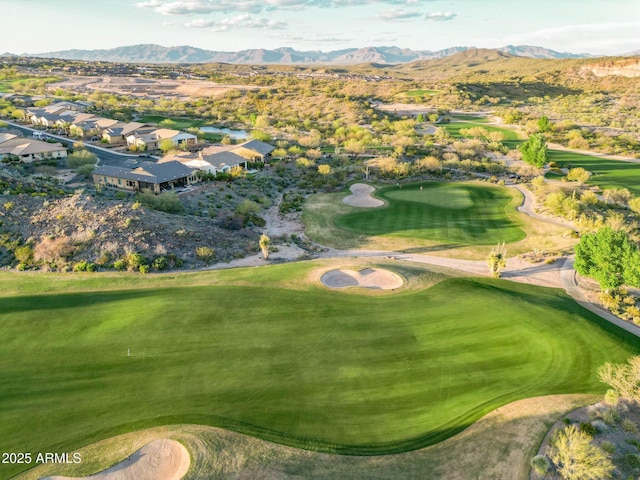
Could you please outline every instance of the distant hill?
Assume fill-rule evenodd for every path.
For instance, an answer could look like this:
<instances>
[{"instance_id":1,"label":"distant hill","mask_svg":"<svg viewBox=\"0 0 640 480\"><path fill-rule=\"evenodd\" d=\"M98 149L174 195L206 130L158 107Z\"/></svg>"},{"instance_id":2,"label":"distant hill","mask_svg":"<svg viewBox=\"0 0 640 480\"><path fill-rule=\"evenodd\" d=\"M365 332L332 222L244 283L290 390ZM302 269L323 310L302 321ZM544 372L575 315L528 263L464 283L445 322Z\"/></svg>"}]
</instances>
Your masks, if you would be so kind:
<instances>
[{"instance_id":1,"label":"distant hill","mask_svg":"<svg viewBox=\"0 0 640 480\"><path fill-rule=\"evenodd\" d=\"M346 49L326 52L318 51L300 51L290 48L280 48L272 50L262 49L252 49L235 52L227 52L206 50L189 46L166 47L152 44L142 44L103 50L67 50L24 55L24 56L92 61L104 61L128 63L219 63L242 64L340 64L345 65L365 63L385 64L389 65L444 58L469 50L483 50L472 47L454 47L437 51L415 50L384 46ZM561 52L533 46L516 46L510 45L497 50L511 55L535 58L586 58L592 55Z\"/></svg>"}]
</instances>

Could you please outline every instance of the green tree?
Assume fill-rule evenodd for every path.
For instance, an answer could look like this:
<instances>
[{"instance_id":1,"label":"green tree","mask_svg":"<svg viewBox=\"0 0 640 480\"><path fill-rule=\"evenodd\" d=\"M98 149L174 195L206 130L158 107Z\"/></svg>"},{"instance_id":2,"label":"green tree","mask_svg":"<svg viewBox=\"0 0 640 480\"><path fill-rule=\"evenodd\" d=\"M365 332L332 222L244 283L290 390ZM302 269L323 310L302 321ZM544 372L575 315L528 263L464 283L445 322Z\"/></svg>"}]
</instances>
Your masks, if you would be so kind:
<instances>
[{"instance_id":1,"label":"green tree","mask_svg":"<svg viewBox=\"0 0 640 480\"><path fill-rule=\"evenodd\" d=\"M636 276L632 270L640 269L638 249L634 242L630 239L628 233L622 230L616 231L607 226L594 233L583 235L575 248L575 259L574 266L577 272L583 275L591 277L599 283L601 288L607 292L614 291L624 284L632 286L638 285Z\"/></svg>"},{"instance_id":2,"label":"green tree","mask_svg":"<svg viewBox=\"0 0 640 480\"><path fill-rule=\"evenodd\" d=\"M539 132L544 133L549 131L552 129L552 125L548 118L549 117L543 116L537 121L537 127L538 125Z\"/></svg>"},{"instance_id":3,"label":"green tree","mask_svg":"<svg viewBox=\"0 0 640 480\"><path fill-rule=\"evenodd\" d=\"M577 425L570 425L555 435L550 444L547 454L558 470L562 478L566 480L602 480L610 478L615 467L604 451L591 443L592 437L578 429Z\"/></svg>"},{"instance_id":4,"label":"green tree","mask_svg":"<svg viewBox=\"0 0 640 480\"><path fill-rule=\"evenodd\" d=\"M163 128L170 129L174 129L176 126L176 122L172 120L167 118L167 119L162 120L158 125Z\"/></svg>"},{"instance_id":5,"label":"green tree","mask_svg":"<svg viewBox=\"0 0 640 480\"><path fill-rule=\"evenodd\" d=\"M265 260L268 259L269 255L270 239L267 235L263 233L260 237L259 241L259 245L262 252Z\"/></svg>"},{"instance_id":6,"label":"green tree","mask_svg":"<svg viewBox=\"0 0 640 480\"><path fill-rule=\"evenodd\" d=\"M169 139L164 139L160 141L159 145L159 149L165 154L172 150L175 150L177 147L176 143Z\"/></svg>"},{"instance_id":7,"label":"green tree","mask_svg":"<svg viewBox=\"0 0 640 480\"><path fill-rule=\"evenodd\" d=\"M520 151L521 151L523 160L527 163L541 168L548 161L548 154L546 140L543 134L538 133L533 135L520 146Z\"/></svg>"}]
</instances>

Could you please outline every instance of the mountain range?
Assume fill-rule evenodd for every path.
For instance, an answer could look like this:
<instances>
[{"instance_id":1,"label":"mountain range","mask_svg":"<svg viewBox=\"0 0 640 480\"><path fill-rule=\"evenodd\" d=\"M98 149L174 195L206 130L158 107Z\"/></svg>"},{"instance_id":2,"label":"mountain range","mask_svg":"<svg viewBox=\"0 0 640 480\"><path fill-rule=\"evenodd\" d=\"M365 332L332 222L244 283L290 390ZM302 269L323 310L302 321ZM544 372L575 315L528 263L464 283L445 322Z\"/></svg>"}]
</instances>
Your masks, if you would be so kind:
<instances>
[{"instance_id":1,"label":"mountain range","mask_svg":"<svg viewBox=\"0 0 640 480\"><path fill-rule=\"evenodd\" d=\"M23 55L23 56L93 61L105 61L127 63L219 63L242 64L339 64L346 65L363 63L398 64L422 60L430 60L444 58L464 51L476 49L474 47L454 47L438 51L418 50L387 46L344 49L326 52L318 51L301 51L286 47L271 50L265 49L251 49L234 52L212 51L189 46L166 47L152 44L142 44L103 50L67 50ZM497 50L513 55L534 58L589 58L595 55L560 52L540 47L522 45L518 46L508 45Z\"/></svg>"}]
</instances>

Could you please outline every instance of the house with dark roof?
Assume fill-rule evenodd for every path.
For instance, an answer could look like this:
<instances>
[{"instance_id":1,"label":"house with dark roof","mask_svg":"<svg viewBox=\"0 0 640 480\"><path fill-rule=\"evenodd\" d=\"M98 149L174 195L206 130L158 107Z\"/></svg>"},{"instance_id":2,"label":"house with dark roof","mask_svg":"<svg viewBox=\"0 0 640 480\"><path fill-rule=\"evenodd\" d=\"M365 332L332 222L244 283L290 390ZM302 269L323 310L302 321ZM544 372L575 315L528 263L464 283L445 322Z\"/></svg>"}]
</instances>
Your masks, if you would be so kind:
<instances>
[{"instance_id":1,"label":"house with dark roof","mask_svg":"<svg viewBox=\"0 0 640 480\"><path fill-rule=\"evenodd\" d=\"M158 193L189 185L197 181L194 169L175 161L156 163L145 162L138 167L133 169L108 165L101 165L92 172L94 184L104 186L133 191L149 190Z\"/></svg>"},{"instance_id":2,"label":"house with dark roof","mask_svg":"<svg viewBox=\"0 0 640 480\"><path fill-rule=\"evenodd\" d=\"M119 144L124 143L127 136L137 133L142 134L149 133L157 129L156 127L149 124L137 122L131 122L127 123L119 122L118 123L111 125L102 132L102 137L108 144Z\"/></svg>"},{"instance_id":3,"label":"house with dark roof","mask_svg":"<svg viewBox=\"0 0 640 480\"><path fill-rule=\"evenodd\" d=\"M250 161L257 161L266 162L270 159L271 153L276 148L267 143L253 139L234 146L231 150L234 153L241 156Z\"/></svg>"},{"instance_id":4,"label":"house with dark roof","mask_svg":"<svg viewBox=\"0 0 640 480\"><path fill-rule=\"evenodd\" d=\"M256 140L251 140L238 145L226 145L218 144L208 145L198 152L181 152L170 154L161 159L158 163L173 161L177 161L192 168L208 172L215 175L218 173L226 173L233 168L238 166L244 169L248 168L247 161L268 161L271 153L274 149L274 147L264 142Z\"/></svg>"},{"instance_id":5,"label":"house with dark roof","mask_svg":"<svg viewBox=\"0 0 640 480\"><path fill-rule=\"evenodd\" d=\"M231 151L215 151L212 153L207 150L209 146L199 152L180 152L168 155L161 159L158 163L177 161L194 169L205 171L215 175L218 173L226 173L234 167L247 168L247 160Z\"/></svg>"}]
</instances>

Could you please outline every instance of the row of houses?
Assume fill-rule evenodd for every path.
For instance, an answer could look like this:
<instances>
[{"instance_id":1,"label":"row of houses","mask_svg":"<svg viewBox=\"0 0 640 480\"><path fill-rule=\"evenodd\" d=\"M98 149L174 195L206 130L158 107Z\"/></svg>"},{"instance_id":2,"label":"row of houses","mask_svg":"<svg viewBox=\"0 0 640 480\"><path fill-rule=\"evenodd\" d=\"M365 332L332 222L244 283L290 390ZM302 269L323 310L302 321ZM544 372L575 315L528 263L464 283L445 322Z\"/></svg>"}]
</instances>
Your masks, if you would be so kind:
<instances>
[{"instance_id":1,"label":"row of houses","mask_svg":"<svg viewBox=\"0 0 640 480\"><path fill-rule=\"evenodd\" d=\"M73 102L59 102L43 107L34 107L26 109L25 114L27 119L32 125L62 131L71 136L83 139L99 139L111 145L125 145L141 150L157 150L163 140L169 140L177 146L195 146L197 142L197 136L192 134L176 130L161 128L151 124L138 122L123 122L94 115L85 111L84 105Z\"/></svg>"},{"instance_id":2,"label":"row of houses","mask_svg":"<svg viewBox=\"0 0 640 480\"><path fill-rule=\"evenodd\" d=\"M34 139L24 137L9 133L0 133L0 160L11 159L19 160L24 163L30 163L43 160L65 158L67 155L67 150L61 143L50 143Z\"/></svg>"},{"instance_id":3,"label":"row of houses","mask_svg":"<svg viewBox=\"0 0 640 480\"><path fill-rule=\"evenodd\" d=\"M97 185L133 191L148 189L156 193L164 191L187 186L198 181L197 171L203 171L214 174L224 173L237 166L247 168L247 161L260 161L267 162L274 147L266 143L256 140L251 140L238 145L211 145L198 152L182 152L164 157L156 163L146 162L134 169L103 165L93 171L93 181Z\"/></svg>"}]
</instances>

